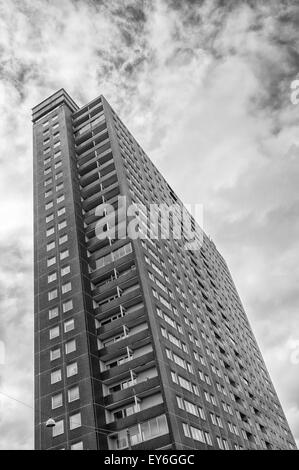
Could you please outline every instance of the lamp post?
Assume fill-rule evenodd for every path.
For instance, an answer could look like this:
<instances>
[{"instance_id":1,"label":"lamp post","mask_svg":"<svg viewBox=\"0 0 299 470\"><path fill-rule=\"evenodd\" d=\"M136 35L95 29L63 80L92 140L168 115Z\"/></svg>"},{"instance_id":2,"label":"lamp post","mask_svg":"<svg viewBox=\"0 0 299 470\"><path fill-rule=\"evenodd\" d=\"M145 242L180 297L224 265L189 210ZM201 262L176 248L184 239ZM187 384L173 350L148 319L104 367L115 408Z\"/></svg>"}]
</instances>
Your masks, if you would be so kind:
<instances>
[{"instance_id":1,"label":"lamp post","mask_svg":"<svg viewBox=\"0 0 299 470\"><path fill-rule=\"evenodd\" d=\"M56 423L54 419L53 418L49 418L46 422L46 427L51 428L55 427L56 425Z\"/></svg>"}]
</instances>

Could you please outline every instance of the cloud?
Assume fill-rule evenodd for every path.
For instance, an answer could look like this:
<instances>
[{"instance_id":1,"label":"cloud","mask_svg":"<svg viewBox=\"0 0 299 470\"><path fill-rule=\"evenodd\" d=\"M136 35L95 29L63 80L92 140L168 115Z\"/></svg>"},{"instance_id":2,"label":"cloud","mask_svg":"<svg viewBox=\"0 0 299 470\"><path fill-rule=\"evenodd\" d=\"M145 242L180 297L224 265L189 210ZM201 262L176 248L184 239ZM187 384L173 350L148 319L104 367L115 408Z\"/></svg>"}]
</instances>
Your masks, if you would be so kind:
<instances>
[{"instance_id":1,"label":"cloud","mask_svg":"<svg viewBox=\"0 0 299 470\"><path fill-rule=\"evenodd\" d=\"M32 157L30 108L62 86L81 105L103 93L185 203L199 202L204 204L206 230L210 233L227 260L295 436L299 439L299 411L297 367L290 359L292 341L299 339L297 290L299 274L296 258L298 251L298 108L290 103L290 82L298 76L298 29L299 15L297 2L291 0L269 5L262 1L178 1L174 0L136 1L92 1L0 0L0 195L2 199L0 241L1 251L0 286L1 333L7 343L7 363L0 372L3 390L28 404L32 403L32 213ZM5 399L4 411L0 422L1 448L27 448L33 446L30 409Z\"/></svg>"}]
</instances>

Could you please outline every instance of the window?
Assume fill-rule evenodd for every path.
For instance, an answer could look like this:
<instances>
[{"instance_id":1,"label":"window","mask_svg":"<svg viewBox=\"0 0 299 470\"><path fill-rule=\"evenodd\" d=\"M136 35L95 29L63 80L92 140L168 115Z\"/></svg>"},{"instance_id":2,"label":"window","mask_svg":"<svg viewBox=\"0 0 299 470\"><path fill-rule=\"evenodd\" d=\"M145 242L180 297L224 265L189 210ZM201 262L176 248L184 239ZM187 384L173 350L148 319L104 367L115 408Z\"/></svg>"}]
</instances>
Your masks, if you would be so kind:
<instances>
[{"instance_id":1,"label":"window","mask_svg":"<svg viewBox=\"0 0 299 470\"><path fill-rule=\"evenodd\" d=\"M50 301L56 298L58 294L58 293L57 289L55 289L48 292L48 300Z\"/></svg>"},{"instance_id":2,"label":"window","mask_svg":"<svg viewBox=\"0 0 299 470\"><path fill-rule=\"evenodd\" d=\"M55 178L56 180L63 176L63 172L61 171L55 175Z\"/></svg>"},{"instance_id":3,"label":"window","mask_svg":"<svg viewBox=\"0 0 299 470\"><path fill-rule=\"evenodd\" d=\"M49 335L50 339L53 339L59 336L60 332L59 326L56 326L54 327L49 330Z\"/></svg>"},{"instance_id":4,"label":"window","mask_svg":"<svg viewBox=\"0 0 299 470\"><path fill-rule=\"evenodd\" d=\"M171 373L172 381L177 384L178 384L178 380L177 375L176 373L171 371Z\"/></svg>"},{"instance_id":5,"label":"window","mask_svg":"<svg viewBox=\"0 0 299 470\"><path fill-rule=\"evenodd\" d=\"M43 152L43 154L45 154L49 153L51 149L50 148L49 146L48 148L46 148Z\"/></svg>"},{"instance_id":6,"label":"window","mask_svg":"<svg viewBox=\"0 0 299 470\"><path fill-rule=\"evenodd\" d=\"M54 220L54 214L50 214L50 215L46 217L46 223L48 223L53 220Z\"/></svg>"},{"instance_id":7,"label":"window","mask_svg":"<svg viewBox=\"0 0 299 470\"><path fill-rule=\"evenodd\" d=\"M61 356L61 352L60 348L57 348L50 351L50 358L51 362L53 360L59 359Z\"/></svg>"},{"instance_id":8,"label":"window","mask_svg":"<svg viewBox=\"0 0 299 470\"><path fill-rule=\"evenodd\" d=\"M66 227L67 225L67 224L66 220L61 221L63 222L58 223L58 230L60 230Z\"/></svg>"},{"instance_id":9,"label":"window","mask_svg":"<svg viewBox=\"0 0 299 470\"><path fill-rule=\"evenodd\" d=\"M51 166L45 169L44 170L44 175L46 175L50 174L52 169Z\"/></svg>"},{"instance_id":10,"label":"window","mask_svg":"<svg viewBox=\"0 0 299 470\"><path fill-rule=\"evenodd\" d=\"M47 191L45 193L45 198L46 198L53 194L53 191L51 190Z\"/></svg>"},{"instance_id":11,"label":"window","mask_svg":"<svg viewBox=\"0 0 299 470\"><path fill-rule=\"evenodd\" d=\"M55 241L52 242L47 244L46 249L46 251L49 251L55 248Z\"/></svg>"},{"instance_id":12,"label":"window","mask_svg":"<svg viewBox=\"0 0 299 470\"><path fill-rule=\"evenodd\" d=\"M219 437L217 437L217 443L219 448L223 450L224 450L224 446L221 438Z\"/></svg>"},{"instance_id":13,"label":"window","mask_svg":"<svg viewBox=\"0 0 299 470\"><path fill-rule=\"evenodd\" d=\"M61 268L61 276L64 276L70 273L70 266L68 265Z\"/></svg>"},{"instance_id":14,"label":"window","mask_svg":"<svg viewBox=\"0 0 299 470\"><path fill-rule=\"evenodd\" d=\"M177 399L177 403L179 408L184 410L184 406L183 399L181 397L177 396L176 399Z\"/></svg>"},{"instance_id":15,"label":"window","mask_svg":"<svg viewBox=\"0 0 299 470\"><path fill-rule=\"evenodd\" d=\"M177 378L179 379L179 383L181 387L186 389L190 391L191 393L192 391L192 387L191 382L190 382L184 378L180 376Z\"/></svg>"},{"instance_id":16,"label":"window","mask_svg":"<svg viewBox=\"0 0 299 470\"><path fill-rule=\"evenodd\" d=\"M189 426L185 423L181 424L183 425L183 429L184 433L185 436L191 438L191 434L189 428Z\"/></svg>"},{"instance_id":17,"label":"window","mask_svg":"<svg viewBox=\"0 0 299 470\"><path fill-rule=\"evenodd\" d=\"M57 317L59 313L58 307L56 307L49 310L49 318L50 320Z\"/></svg>"},{"instance_id":18,"label":"window","mask_svg":"<svg viewBox=\"0 0 299 470\"><path fill-rule=\"evenodd\" d=\"M54 168L56 169L60 167L62 165L62 161L57 161L59 162L55 163Z\"/></svg>"},{"instance_id":19,"label":"window","mask_svg":"<svg viewBox=\"0 0 299 470\"><path fill-rule=\"evenodd\" d=\"M61 183L57 185L56 186L56 192L62 189L63 189L64 185L65 184Z\"/></svg>"},{"instance_id":20,"label":"window","mask_svg":"<svg viewBox=\"0 0 299 470\"><path fill-rule=\"evenodd\" d=\"M56 148L60 145L60 141L58 141L54 143L53 147Z\"/></svg>"},{"instance_id":21,"label":"window","mask_svg":"<svg viewBox=\"0 0 299 470\"><path fill-rule=\"evenodd\" d=\"M70 430L76 429L77 428L81 426L81 413L77 413L71 416L70 416L69 420L70 426Z\"/></svg>"},{"instance_id":22,"label":"window","mask_svg":"<svg viewBox=\"0 0 299 470\"><path fill-rule=\"evenodd\" d=\"M71 283L72 282L68 282L68 283L62 285L62 294L64 294L70 291L71 291L72 288Z\"/></svg>"},{"instance_id":23,"label":"window","mask_svg":"<svg viewBox=\"0 0 299 470\"><path fill-rule=\"evenodd\" d=\"M58 197L57 200L57 204L58 204L64 201L65 200L65 196L63 195L62 195Z\"/></svg>"},{"instance_id":24,"label":"window","mask_svg":"<svg viewBox=\"0 0 299 470\"><path fill-rule=\"evenodd\" d=\"M74 319L71 319L65 322L64 323L64 332L66 333L73 330L74 328Z\"/></svg>"},{"instance_id":25,"label":"window","mask_svg":"<svg viewBox=\"0 0 299 470\"><path fill-rule=\"evenodd\" d=\"M50 227L52 228L47 229L46 234L47 237L50 236L55 233L55 231L54 227Z\"/></svg>"},{"instance_id":26,"label":"window","mask_svg":"<svg viewBox=\"0 0 299 470\"><path fill-rule=\"evenodd\" d=\"M45 121L42 125L44 127L48 126L49 125L49 121ZM47 131L48 131L48 130L47 129Z\"/></svg>"},{"instance_id":27,"label":"window","mask_svg":"<svg viewBox=\"0 0 299 470\"><path fill-rule=\"evenodd\" d=\"M60 260L62 260L68 257L69 255L69 250L65 250L61 252L60 253Z\"/></svg>"},{"instance_id":28,"label":"window","mask_svg":"<svg viewBox=\"0 0 299 470\"><path fill-rule=\"evenodd\" d=\"M60 216L64 214L65 214L66 210L65 207L62 207L62 208L58 210L57 215Z\"/></svg>"},{"instance_id":29,"label":"window","mask_svg":"<svg viewBox=\"0 0 299 470\"><path fill-rule=\"evenodd\" d=\"M49 276L48 274L48 283L50 283L56 280L57 278L57 274L55 271L53 274L52 272Z\"/></svg>"},{"instance_id":30,"label":"window","mask_svg":"<svg viewBox=\"0 0 299 470\"><path fill-rule=\"evenodd\" d=\"M205 443L205 440L203 431L190 425L190 429L192 438L197 441Z\"/></svg>"},{"instance_id":31,"label":"window","mask_svg":"<svg viewBox=\"0 0 299 470\"><path fill-rule=\"evenodd\" d=\"M53 396L52 397L52 409L55 409L61 406L62 406L63 402L62 393L60 393Z\"/></svg>"},{"instance_id":32,"label":"window","mask_svg":"<svg viewBox=\"0 0 299 470\"><path fill-rule=\"evenodd\" d=\"M66 234L59 238L59 245L60 245L68 241L68 235Z\"/></svg>"},{"instance_id":33,"label":"window","mask_svg":"<svg viewBox=\"0 0 299 470\"><path fill-rule=\"evenodd\" d=\"M52 436L55 437L64 433L64 421L62 420L58 421L56 421L56 425L52 428Z\"/></svg>"},{"instance_id":34,"label":"window","mask_svg":"<svg viewBox=\"0 0 299 470\"><path fill-rule=\"evenodd\" d=\"M52 182L52 178L47 178L49 179L45 180L44 185L45 187L51 184Z\"/></svg>"},{"instance_id":35,"label":"window","mask_svg":"<svg viewBox=\"0 0 299 470\"><path fill-rule=\"evenodd\" d=\"M70 447L71 450L83 450L83 443L84 442L80 441L79 442L72 444Z\"/></svg>"},{"instance_id":36,"label":"window","mask_svg":"<svg viewBox=\"0 0 299 470\"><path fill-rule=\"evenodd\" d=\"M68 401L69 403L79 399L80 398L79 391L79 386L77 386L70 388L68 391Z\"/></svg>"},{"instance_id":37,"label":"window","mask_svg":"<svg viewBox=\"0 0 299 470\"><path fill-rule=\"evenodd\" d=\"M71 310L72 310L73 306L73 302L74 301L70 300L66 302L65 302L62 304L63 308L63 313L65 313Z\"/></svg>"},{"instance_id":38,"label":"window","mask_svg":"<svg viewBox=\"0 0 299 470\"><path fill-rule=\"evenodd\" d=\"M61 369L58 369L54 371L51 374L51 384L54 384L60 381L61 381L62 378Z\"/></svg>"},{"instance_id":39,"label":"window","mask_svg":"<svg viewBox=\"0 0 299 470\"><path fill-rule=\"evenodd\" d=\"M192 403L186 400L185 401L185 408L187 412L196 416L198 416L199 415L197 407Z\"/></svg>"},{"instance_id":40,"label":"window","mask_svg":"<svg viewBox=\"0 0 299 470\"><path fill-rule=\"evenodd\" d=\"M74 362L68 365L67 366L66 371L67 369L67 377L70 377L76 375L78 372L78 367L77 362Z\"/></svg>"},{"instance_id":41,"label":"window","mask_svg":"<svg viewBox=\"0 0 299 470\"><path fill-rule=\"evenodd\" d=\"M53 201L48 202L45 206L46 211L47 210L53 207Z\"/></svg>"},{"instance_id":42,"label":"window","mask_svg":"<svg viewBox=\"0 0 299 470\"><path fill-rule=\"evenodd\" d=\"M49 267L56 263L56 257L50 257L52 258L48 258L47 261L47 267Z\"/></svg>"},{"instance_id":43,"label":"window","mask_svg":"<svg viewBox=\"0 0 299 470\"><path fill-rule=\"evenodd\" d=\"M76 351L76 340L72 340L68 342L65 345L65 350L66 354L72 353L72 352Z\"/></svg>"}]
</instances>

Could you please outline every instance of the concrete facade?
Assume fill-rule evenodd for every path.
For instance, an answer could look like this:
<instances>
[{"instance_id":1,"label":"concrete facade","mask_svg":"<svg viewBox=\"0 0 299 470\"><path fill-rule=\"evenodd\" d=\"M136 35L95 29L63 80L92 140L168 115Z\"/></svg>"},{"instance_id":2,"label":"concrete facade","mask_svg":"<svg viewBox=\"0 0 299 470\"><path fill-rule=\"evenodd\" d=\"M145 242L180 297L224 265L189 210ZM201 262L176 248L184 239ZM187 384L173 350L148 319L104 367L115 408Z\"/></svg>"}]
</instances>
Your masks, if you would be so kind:
<instances>
[{"instance_id":1,"label":"concrete facade","mask_svg":"<svg viewBox=\"0 0 299 470\"><path fill-rule=\"evenodd\" d=\"M295 443L226 264L213 243L190 218L202 246L199 251L184 250L184 239L100 239L96 235L96 226L100 219L95 211L98 206L107 202L117 208L119 194L126 197L127 203L140 203L147 209L151 203L184 206L102 95L80 109L63 89L33 108L34 189L35 355L35 449L284 449L295 448ZM119 212L114 225L109 215L103 215L108 231L116 225L119 229L124 226L123 212ZM56 427L48 429L44 424L50 416L55 419Z\"/></svg>"}]
</instances>

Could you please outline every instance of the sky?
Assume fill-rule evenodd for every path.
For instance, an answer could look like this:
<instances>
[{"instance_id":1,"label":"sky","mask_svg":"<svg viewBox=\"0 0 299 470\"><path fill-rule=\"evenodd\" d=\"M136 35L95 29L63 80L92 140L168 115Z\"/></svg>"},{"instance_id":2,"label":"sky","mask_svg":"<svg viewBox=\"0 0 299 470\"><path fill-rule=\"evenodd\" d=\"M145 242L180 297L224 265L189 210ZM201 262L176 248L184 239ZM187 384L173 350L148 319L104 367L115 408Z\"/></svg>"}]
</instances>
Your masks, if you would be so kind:
<instances>
[{"instance_id":1,"label":"sky","mask_svg":"<svg viewBox=\"0 0 299 470\"><path fill-rule=\"evenodd\" d=\"M186 203L202 203L204 210L204 229L212 238L228 264L292 430L299 445L299 327L298 323L299 247L299 150L299 105L292 105L290 84L299 76L299 9L297 0L282 0L278 2L234 0L126 0L34 0L0 0L0 253L0 449L33 449L33 300L32 137L31 108L63 86L80 106L103 94L182 200Z\"/></svg>"}]
</instances>

